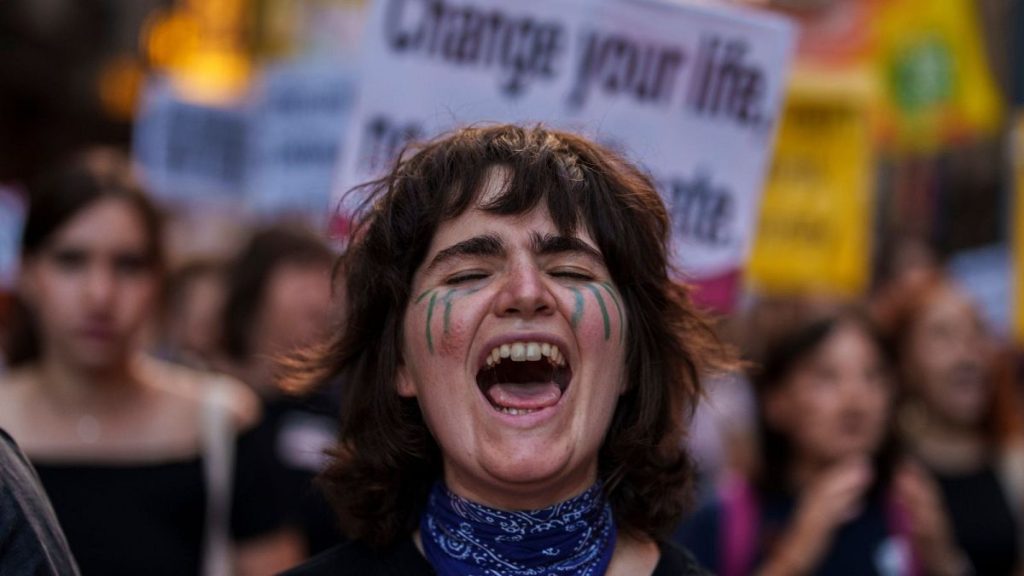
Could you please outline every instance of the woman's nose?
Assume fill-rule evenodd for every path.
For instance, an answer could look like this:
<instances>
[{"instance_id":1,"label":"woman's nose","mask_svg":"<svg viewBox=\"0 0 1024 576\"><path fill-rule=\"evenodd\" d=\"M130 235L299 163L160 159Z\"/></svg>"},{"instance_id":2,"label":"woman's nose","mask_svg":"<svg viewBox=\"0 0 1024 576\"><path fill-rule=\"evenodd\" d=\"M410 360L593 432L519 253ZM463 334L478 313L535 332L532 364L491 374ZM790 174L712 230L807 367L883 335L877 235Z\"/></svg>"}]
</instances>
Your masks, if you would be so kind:
<instances>
[{"instance_id":1,"label":"woman's nose","mask_svg":"<svg viewBox=\"0 0 1024 576\"><path fill-rule=\"evenodd\" d=\"M108 305L112 302L114 295L116 282L113 271L104 266L92 266L86 277L85 294L90 305L100 307Z\"/></svg>"},{"instance_id":2,"label":"woman's nose","mask_svg":"<svg viewBox=\"0 0 1024 576\"><path fill-rule=\"evenodd\" d=\"M505 316L519 316L526 318L554 313L556 306L556 301L549 287L545 282L542 271L532 264L518 263L510 268L502 280L503 284L495 302L495 314L500 317Z\"/></svg>"}]
</instances>

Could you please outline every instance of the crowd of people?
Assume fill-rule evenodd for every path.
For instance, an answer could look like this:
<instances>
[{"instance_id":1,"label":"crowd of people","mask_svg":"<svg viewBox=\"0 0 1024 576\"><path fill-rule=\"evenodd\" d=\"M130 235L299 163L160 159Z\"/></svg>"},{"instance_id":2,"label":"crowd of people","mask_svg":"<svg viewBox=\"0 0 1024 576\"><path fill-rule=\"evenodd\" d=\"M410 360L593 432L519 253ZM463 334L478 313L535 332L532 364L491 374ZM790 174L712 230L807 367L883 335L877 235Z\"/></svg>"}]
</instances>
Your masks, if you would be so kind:
<instances>
[{"instance_id":1,"label":"crowd of people","mask_svg":"<svg viewBox=\"0 0 1024 576\"><path fill-rule=\"evenodd\" d=\"M668 214L649 176L611 150L565 131L497 125L462 129L416 148L381 179L367 185L347 248L339 257L315 231L284 224L257 227L236 255L169 264L161 212L140 187L123 155L96 149L71 157L30 187L17 298L5 335L0 384L0 573L18 574L397 574L723 574L1024 575L1024 432L1015 354L985 326L971 297L935 262L884 281L869 301L756 300L726 319L699 312L671 265Z\"/></svg>"},{"instance_id":2,"label":"crowd of people","mask_svg":"<svg viewBox=\"0 0 1024 576\"><path fill-rule=\"evenodd\" d=\"M1019 384L1015 378L1014 354L985 325L972 298L937 266L915 271L884 285L869 303L789 302L782 314L754 335L759 345L749 355L746 393L711 399L727 406L749 404L749 426L726 421L721 414L735 415L737 409L712 411L712 435L740 435L737 452L745 454L753 444L755 458L732 458L731 463L707 470L714 480L697 511L680 526L674 537L693 551L703 564L720 574L1019 574L1022 569L1021 508L1022 483Z\"/></svg>"}]
</instances>

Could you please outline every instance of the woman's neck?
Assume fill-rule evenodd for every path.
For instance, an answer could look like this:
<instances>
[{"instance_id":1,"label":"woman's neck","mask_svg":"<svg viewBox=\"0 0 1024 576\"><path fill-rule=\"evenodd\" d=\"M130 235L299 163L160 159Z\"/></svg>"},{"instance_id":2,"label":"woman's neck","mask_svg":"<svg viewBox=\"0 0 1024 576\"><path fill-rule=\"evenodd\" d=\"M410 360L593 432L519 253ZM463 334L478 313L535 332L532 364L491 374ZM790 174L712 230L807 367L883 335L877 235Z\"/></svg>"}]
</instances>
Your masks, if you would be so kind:
<instances>
[{"instance_id":1,"label":"woman's neck","mask_svg":"<svg viewBox=\"0 0 1024 576\"><path fill-rule=\"evenodd\" d=\"M444 483L454 494L478 504L502 510L538 510L564 502L583 493L598 481L598 470L596 462L576 468L556 478L527 485L503 481L493 477L467 473L454 461L445 456L444 469Z\"/></svg>"},{"instance_id":2,"label":"woman's neck","mask_svg":"<svg viewBox=\"0 0 1024 576\"><path fill-rule=\"evenodd\" d=\"M918 429L908 435L908 444L913 453L923 461L925 465L939 472L954 473L962 473L976 470L983 467L989 455L988 443L982 431L974 427L959 426L933 418L930 418L920 424Z\"/></svg>"},{"instance_id":3,"label":"woman's neck","mask_svg":"<svg viewBox=\"0 0 1024 576\"><path fill-rule=\"evenodd\" d=\"M39 390L51 403L61 406L73 406L77 411L103 408L126 400L131 396L129 392L138 387L141 382L136 376L133 369L134 363L129 359L100 368L87 369L70 363L54 354L43 355L37 367L37 376L40 385Z\"/></svg>"},{"instance_id":4,"label":"woman's neck","mask_svg":"<svg viewBox=\"0 0 1024 576\"><path fill-rule=\"evenodd\" d=\"M261 400L265 402L278 396L282 393L275 386L275 375L279 367L274 357L263 355L252 355L245 360L239 361L223 356L217 358L211 363L214 369L234 377L252 389Z\"/></svg>"},{"instance_id":5,"label":"woman's neck","mask_svg":"<svg viewBox=\"0 0 1024 576\"><path fill-rule=\"evenodd\" d=\"M788 479L790 486L796 494L802 493L808 487L814 485L817 480L829 469L830 464L823 461L811 458L803 458L796 460L792 466Z\"/></svg>"}]
</instances>

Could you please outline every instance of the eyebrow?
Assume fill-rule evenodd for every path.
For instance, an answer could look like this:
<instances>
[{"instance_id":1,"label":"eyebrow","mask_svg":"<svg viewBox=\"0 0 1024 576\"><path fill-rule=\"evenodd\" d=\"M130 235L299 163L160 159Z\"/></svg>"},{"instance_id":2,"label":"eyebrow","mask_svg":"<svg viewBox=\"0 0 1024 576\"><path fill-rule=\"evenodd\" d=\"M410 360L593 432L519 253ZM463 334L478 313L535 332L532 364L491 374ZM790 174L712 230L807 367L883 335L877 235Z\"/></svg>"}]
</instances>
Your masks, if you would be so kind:
<instances>
[{"instance_id":1,"label":"eyebrow","mask_svg":"<svg viewBox=\"0 0 1024 576\"><path fill-rule=\"evenodd\" d=\"M438 252L426 268L428 272L446 262L455 259L472 256L500 256L506 253L504 244L498 236L488 234L477 236L461 241Z\"/></svg>"},{"instance_id":2,"label":"eyebrow","mask_svg":"<svg viewBox=\"0 0 1024 576\"><path fill-rule=\"evenodd\" d=\"M487 234L477 236L461 241L438 252L431 260L426 269L428 272L451 260L467 257L480 256L489 257L502 256L506 254L506 249L503 241L497 235ZM531 238L532 251L539 255L550 255L572 253L579 254L603 264L604 260L600 252L579 238L559 235L534 233Z\"/></svg>"},{"instance_id":3,"label":"eyebrow","mask_svg":"<svg viewBox=\"0 0 1024 576\"><path fill-rule=\"evenodd\" d=\"M534 252L540 255L550 255L570 253L576 253L590 258L600 263L605 262L602 254L596 249L577 237L534 233L531 240Z\"/></svg>"}]
</instances>

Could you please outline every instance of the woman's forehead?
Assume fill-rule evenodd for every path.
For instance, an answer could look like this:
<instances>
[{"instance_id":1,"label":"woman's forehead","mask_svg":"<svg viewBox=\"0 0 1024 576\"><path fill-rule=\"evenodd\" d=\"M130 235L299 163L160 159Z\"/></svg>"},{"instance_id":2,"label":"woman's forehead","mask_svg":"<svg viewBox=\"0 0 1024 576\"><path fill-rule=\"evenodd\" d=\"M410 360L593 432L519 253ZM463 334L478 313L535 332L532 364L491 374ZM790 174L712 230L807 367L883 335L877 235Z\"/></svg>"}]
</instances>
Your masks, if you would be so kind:
<instances>
[{"instance_id":1,"label":"woman's forehead","mask_svg":"<svg viewBox=\"0 0 1024 576\"><path fill-rule=\"evenodd\" d=\"M110 198L100 200L85 207L73 216L59 228L55 232L50 242L51 246L70 244L79 245L118 245L144 248L148 241L143 218L129 202L121 199Z\"/></svg>"}]
</instances>

